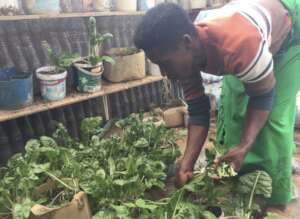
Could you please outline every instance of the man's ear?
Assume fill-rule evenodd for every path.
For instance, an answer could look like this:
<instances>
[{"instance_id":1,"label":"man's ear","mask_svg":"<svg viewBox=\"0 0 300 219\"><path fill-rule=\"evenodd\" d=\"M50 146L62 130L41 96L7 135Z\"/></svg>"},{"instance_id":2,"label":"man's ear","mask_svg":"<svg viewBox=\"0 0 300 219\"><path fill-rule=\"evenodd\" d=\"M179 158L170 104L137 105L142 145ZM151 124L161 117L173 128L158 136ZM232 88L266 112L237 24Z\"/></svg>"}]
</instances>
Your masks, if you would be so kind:
<instances>
[{"instance_id":1,"label":"man's ear","mask_svg":"<svg viewBox=\"0 0 300 219\"><path fill-rule=\"evenodd\" d=\"M191 50L193 47L193 38L188 34L184 34L182 38L182 42L184 47L186 48L184 49Z\"/></svg>"}]
</instances>

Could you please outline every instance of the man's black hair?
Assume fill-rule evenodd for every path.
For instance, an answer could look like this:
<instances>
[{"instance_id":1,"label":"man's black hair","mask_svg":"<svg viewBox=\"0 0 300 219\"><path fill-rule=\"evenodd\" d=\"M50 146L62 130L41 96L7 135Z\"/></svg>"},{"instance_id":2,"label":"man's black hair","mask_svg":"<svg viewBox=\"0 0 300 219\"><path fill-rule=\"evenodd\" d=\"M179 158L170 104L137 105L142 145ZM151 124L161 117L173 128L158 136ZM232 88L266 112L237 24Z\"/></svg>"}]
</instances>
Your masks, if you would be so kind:
<instances>
[{"instance_id":1,"label":"man's black hair","mask_svg":"<svg viewBox=\"0 0 300 219\"><path fill-rule=\"evenodd\" d=\"M176 46L184 34L188 34L192 36L196 36L197 32L195 27L189 16L185 10L178 5L173 3L162 3L149 10L143 18L141 22L138 26L134 38L134 42L137 48L142 49L147 52L154 48L158 48L162 51L169 51L176 48Z\"/></svg>"}]
</instances>

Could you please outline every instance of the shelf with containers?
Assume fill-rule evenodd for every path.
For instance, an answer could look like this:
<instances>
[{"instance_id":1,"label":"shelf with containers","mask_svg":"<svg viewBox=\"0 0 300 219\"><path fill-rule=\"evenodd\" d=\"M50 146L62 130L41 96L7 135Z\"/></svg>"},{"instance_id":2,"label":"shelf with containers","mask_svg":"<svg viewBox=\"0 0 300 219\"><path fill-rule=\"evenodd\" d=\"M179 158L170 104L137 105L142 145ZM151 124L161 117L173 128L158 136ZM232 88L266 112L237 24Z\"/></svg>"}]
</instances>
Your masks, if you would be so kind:
<instances>
[{"instance_id":1,"label":"shelf with containers","mask_svg":"<svg viewBox=\"0 0 300 219\"><path fill-rule=\"evenodd\" d=\"M42 41L46 40L50 44L52 48L60 52L74 52L78 53L82 56L86 56L88 52L87 42L88 40L87 30L89 17L94 16L97 21L97 30L102 33L108 32L113 34L114 38L105 45L105 49L120 47L133 47L132 39L134 34L135 27L139 23L145 12L121 12L113 11L111 12L86 12L37 15L0 16L0 45L1 49L0 58L0 66L15 66L19 69L25 72L33 72L40 67L49 64L49 59L42 47ZM65 124L71 132L76 133L76 126L73 120L79 121L83 118L96 115L100 115L108 119L116 117L124 117L133 112L146 111L154 106L158 106L164 103L163 94L162 77L158 75L154 76L148 75L142 79L120 83L112 83L104 82L102 90L91 94L75 92L74 83L74 75L70 74L67 80L67 95L65 99L57 101L51 102L42 101L38 81L34 73L33 78L33 88L35 100L33 104L22 109L9 111L0 110L0 128L5 131L1 134L4 144L0 143L0 146L6 144L7 140L5 136L8 136L8 143L19 146L32 137L37 137L49 133L47 121L52 118L57 120ZM181 95L180 88L176 85L172 85L172 95L176 98ZM200 10L193 10L189 12L192 18ZM19 136L10 136L11 133L17 133ZM33 128L34 134L27 134ZM16 140L23 138L23 141ZM14 153L19 151L14 149Z\"/></svg>"},{"instance_id":2,"label":"shelf with containers","mask_svg":"<svg viewBox=\"0 0 300 219\"><path fill-rule=\"evenodd\" d=\"M38 98L33 104L23 108L16 110L0 110L0 122L3 122L9 120L18 118L24 116L26 116L37 113L53 109L80 102L98 97L106 97L111 94L119 92L128 90L132 88L144 85L162 80L164 78L161 76L147 76L144 78L139 80L135 80L126 82L116 83L103 83L103 87L100 91L93 93L80 93L76 92L69 94L65 99L61 100L50 102L45 101Z\"/></svg>"}]
</instances>

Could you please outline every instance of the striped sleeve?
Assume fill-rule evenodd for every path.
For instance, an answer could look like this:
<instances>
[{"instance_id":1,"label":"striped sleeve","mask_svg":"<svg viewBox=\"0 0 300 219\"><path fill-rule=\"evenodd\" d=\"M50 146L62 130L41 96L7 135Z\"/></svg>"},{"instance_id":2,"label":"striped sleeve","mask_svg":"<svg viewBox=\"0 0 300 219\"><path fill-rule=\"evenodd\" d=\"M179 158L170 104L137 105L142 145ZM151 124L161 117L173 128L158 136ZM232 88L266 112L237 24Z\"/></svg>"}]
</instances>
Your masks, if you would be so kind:
<instances>
[{"instance_id":1,"label":"striped sleeve","mask_svg":"<svg viewBox=\"0 0 300 219\"><path fill-rule=\"evenodd\" d=\"M273 73L273 58L266 43L263 39L260 43L259 48L255 57L245 69L236 74L239 79L244 82L246 89L247 93L251 96L256 96L268 92L273 88L275 83L275 79Z\"/></svg>"},{"instance_id":2,"label":"striped sleeve","mask_svg":"<svg viewBox=\"0 0 300 219\"><path fill-rule=\"evenodd\" d=\"M257 96L270 91L274 87L275 79L273 73L273 57L269 49L269 44L267 38L263 33L261 29L250 22L246 17L242 15L240 16L236 16L237 19L236 24L240 24L243 30L234 44L234 52L230 53L227 58L225 64L227 63L227 69L235 74L245 85L247 93L251 96Z\"/></svg>"}]
</instances>

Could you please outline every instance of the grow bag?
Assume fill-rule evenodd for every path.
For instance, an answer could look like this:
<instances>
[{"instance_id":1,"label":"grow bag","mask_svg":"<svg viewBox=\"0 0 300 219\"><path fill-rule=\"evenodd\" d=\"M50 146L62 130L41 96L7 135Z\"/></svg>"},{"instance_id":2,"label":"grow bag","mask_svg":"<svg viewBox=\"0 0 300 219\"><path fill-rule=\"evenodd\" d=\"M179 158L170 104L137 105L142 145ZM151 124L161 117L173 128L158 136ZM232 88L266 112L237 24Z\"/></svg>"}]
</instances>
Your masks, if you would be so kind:
<instances>
[{"instance_id":1,"label":"grow bag","mask_svg":"<svg viewBox=\"0 0 300 219\"><path fill-rule=\"evenodd\" d=\"M6 68L0 69L0 109L10 110L13 109L18 109L28 105L32 103L33 99L33 89L32 74L18 71L13 67L11 68Z\"/></svg>"},{"instance_id":2,"label":"grow bag","mask_svg":"<svg viewBox=\"0 0 300 219\"><path fill-rule=\"evenodd\" d=\"M115 64L105 63L104 68L104 77L108 80L112 82L120 82L132 80L141 79L145 77L146 75L146 67L145 55L143 51L132 48L114 48L108 51L108 56L112 56L116 63Z\"/></svg>"}]
</instances>

